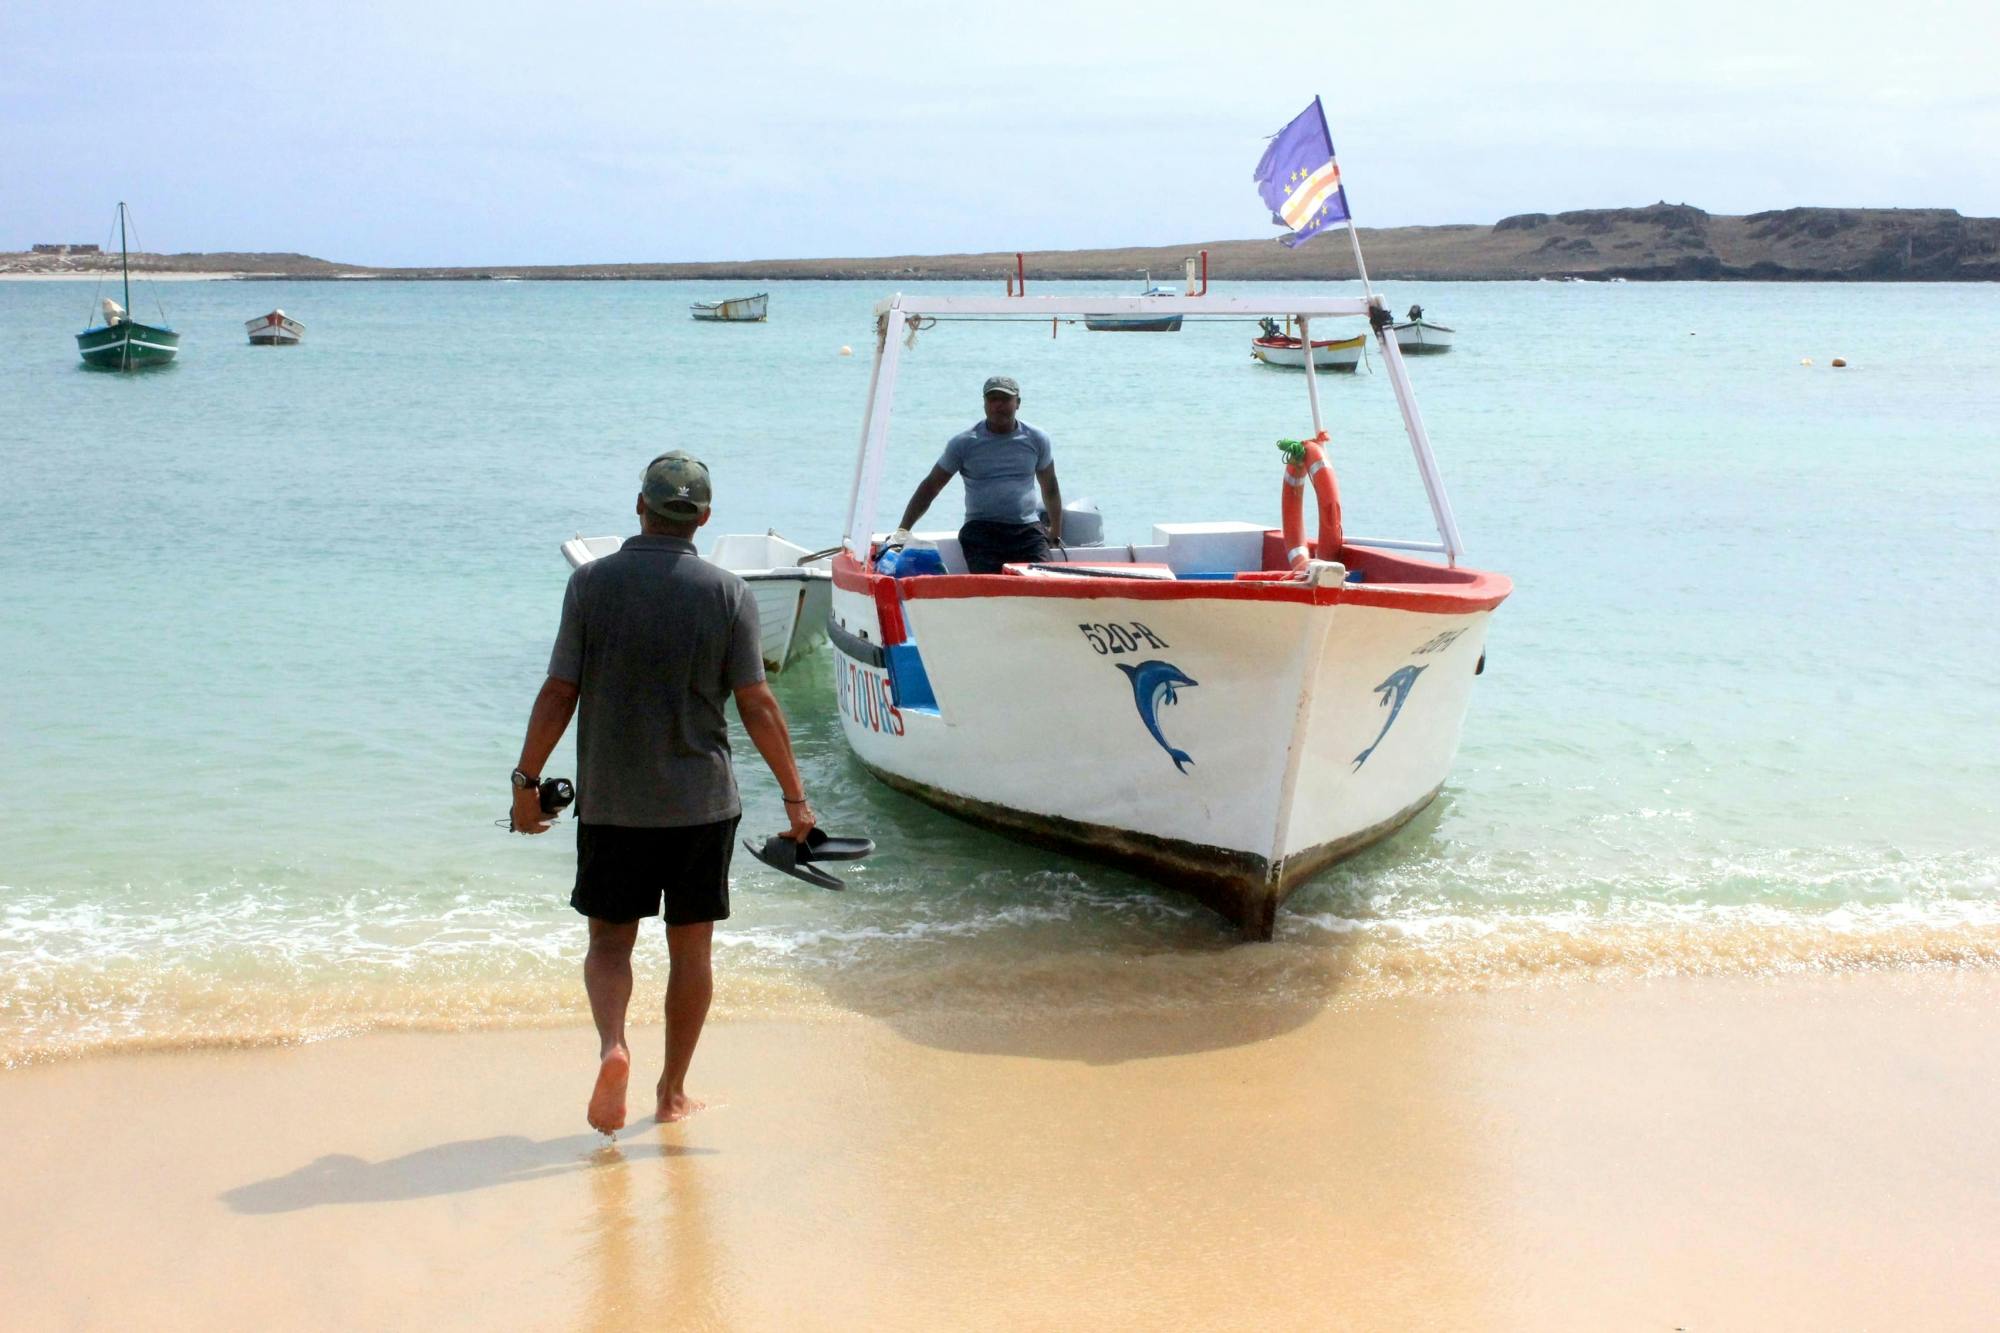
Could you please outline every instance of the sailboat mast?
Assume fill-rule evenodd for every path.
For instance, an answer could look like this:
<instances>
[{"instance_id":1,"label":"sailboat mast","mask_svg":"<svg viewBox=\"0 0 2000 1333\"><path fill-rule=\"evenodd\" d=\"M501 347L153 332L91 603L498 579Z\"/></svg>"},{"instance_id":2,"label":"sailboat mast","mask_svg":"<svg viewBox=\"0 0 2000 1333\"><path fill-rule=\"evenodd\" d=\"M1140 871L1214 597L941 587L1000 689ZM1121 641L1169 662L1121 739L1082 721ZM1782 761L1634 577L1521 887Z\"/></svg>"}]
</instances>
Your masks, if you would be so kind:
<instances>
[{"instance_id":1,"label":"sailboat mast","mask_svg":"<svg viewBox=\"0 0 2000 1333\"><path fill-rule=\"evenodd\" d=\"M124 305L128 315L132 308L129 287L129 264L127 253L125 215L126 207L122 200L119 205L121 257L121 269L123 280Z\"/></svg>"}]
</instances>

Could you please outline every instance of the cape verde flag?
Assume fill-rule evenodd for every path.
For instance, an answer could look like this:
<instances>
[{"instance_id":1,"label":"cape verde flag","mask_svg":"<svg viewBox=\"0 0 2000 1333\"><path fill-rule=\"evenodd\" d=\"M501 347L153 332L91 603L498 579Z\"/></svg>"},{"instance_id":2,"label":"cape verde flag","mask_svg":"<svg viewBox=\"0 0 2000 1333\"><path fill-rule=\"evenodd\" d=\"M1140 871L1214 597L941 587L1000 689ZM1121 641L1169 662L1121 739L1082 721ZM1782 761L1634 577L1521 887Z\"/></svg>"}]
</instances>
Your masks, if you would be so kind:
<instances>
[{"instance_id":1,"label":"cape verde flag","mask_svg":"<svg viewBox=\"0 0 2000 1333\"><path fill-rule=\"evenodd\" d=\"M1272 221L1290 229L1292 234L1280 239L1287 247L1297 246L1327 227L1351 217L1319 97L1312 104L1272 138L1254 174L1261 196L1272 210Z\"/></svg>"}]
</instances>

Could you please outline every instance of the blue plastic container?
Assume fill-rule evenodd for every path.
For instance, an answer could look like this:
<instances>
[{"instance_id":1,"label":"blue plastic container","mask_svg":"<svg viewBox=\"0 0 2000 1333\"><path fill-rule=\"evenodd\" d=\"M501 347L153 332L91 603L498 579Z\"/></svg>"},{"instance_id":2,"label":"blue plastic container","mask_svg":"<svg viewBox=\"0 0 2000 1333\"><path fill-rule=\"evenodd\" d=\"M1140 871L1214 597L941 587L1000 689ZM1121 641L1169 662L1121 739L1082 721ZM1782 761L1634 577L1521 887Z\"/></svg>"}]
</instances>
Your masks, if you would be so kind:
<instances>
[{"instance_id":1,"label":"blue plastic container","mask_svg":"<svg viewBox=\"0 0 2000 1333\"><path fill-rule=\"evenodd\" d=\"M875 568L879 573L895 578L903 578L946 573L941 553L934 548L903 548L885 551L878 557Z\"/></svg>"}]
</instances>

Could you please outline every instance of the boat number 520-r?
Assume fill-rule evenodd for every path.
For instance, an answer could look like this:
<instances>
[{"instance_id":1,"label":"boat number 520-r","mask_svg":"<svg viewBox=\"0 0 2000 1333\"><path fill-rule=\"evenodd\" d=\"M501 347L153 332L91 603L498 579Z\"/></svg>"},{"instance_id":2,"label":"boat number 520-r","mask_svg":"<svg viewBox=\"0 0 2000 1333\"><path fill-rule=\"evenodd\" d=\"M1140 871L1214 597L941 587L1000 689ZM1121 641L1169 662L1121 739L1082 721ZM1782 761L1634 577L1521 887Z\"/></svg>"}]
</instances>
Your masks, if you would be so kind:
<instances>
[{"instance_id":1,"label":"boat number 520-r","mask_svg":"<svg viewBox=\"0 0 2000 1333\"><path fill-rule=\"evenodd\" d=\"M1126 624L1104 623L1081 623L1078 627L1089 644L1100 655L1115 655L1139 651L1143 645L1155 650L1168 648L1169 644L1140 622L1130 622Z\"/></svg>"}]
</instances>

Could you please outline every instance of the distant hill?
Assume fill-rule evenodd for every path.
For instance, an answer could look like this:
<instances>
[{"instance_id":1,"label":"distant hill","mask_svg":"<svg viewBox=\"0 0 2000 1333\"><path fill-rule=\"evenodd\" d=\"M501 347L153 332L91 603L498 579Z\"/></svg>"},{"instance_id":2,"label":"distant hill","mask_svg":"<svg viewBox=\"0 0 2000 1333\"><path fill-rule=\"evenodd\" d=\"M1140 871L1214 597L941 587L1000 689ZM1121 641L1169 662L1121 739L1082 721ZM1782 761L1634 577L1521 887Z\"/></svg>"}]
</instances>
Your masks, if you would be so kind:
<instances>
[{"instance_id":1,"label":"distant hill","mask_svg":"<svg viewBox=\"0 0 2000 1333\"><path fill-rule=\"evenodd\" d=\"M1570 277L1642 280L2000 281L2000 218L1967 218L1950 209L1793 208L1741 216L1713 215L1689 205L1660 203L1646 207L1521 214L1493 223L1360 230L1371 277L1440 280L1511 280ZM1001 277L1015 268L1013 253L704 262L368 269L288 253L133 255L134 270L160 272L226 272L249 277L456 280L511 278L551 280L692 279L743 281L782 279L894 280ZM1211 276L1222 280L1353 277L1352 253L1341 236L1329 236L1292 251L1274 239L1214 241L1134 248L1027 252L1030 283L1037 279L1133 279L1143 268L1163 280L1177 275L1184 257L1208 249ZM117 257L0 254L0 274L116 271Z\"/></svg>"}]
</instances>

